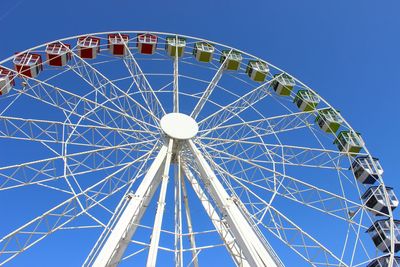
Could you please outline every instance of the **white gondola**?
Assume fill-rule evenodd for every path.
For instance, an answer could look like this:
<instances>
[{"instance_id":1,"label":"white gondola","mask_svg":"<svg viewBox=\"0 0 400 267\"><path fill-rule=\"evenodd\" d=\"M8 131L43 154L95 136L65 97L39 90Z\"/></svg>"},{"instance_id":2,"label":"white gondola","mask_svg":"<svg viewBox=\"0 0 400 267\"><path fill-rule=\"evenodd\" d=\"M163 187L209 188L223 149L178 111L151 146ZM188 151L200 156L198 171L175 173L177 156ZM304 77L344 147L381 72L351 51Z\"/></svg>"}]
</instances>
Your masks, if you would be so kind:
<instances>
[{"instance_id":1,"label":"white gondola","mask_svg":"<svg viewBox=\"0 0 400 267\"><path fill-rule=\"evenodd\" d=\"M389 208L386 203L385 198L384 191L382 186L373 186L368 188L361 198L366 206L371 209L368 210L375 215L384 215L388 216L388 208ZM390 203L390 208L393 210L398 206L399 202L396 196L395 196L393 188L389 187L386 187L386 191L388 195Z\"/></svg>"},{"instance_id":2,"label":"white gondola","mask_svg":"<svg viewBox=\"0 0 400 267\"><path fill-rule=\"evenodd\" d=\"M375 158L371 158L368 156L360 156L356 158L352 164L353 173L356 179L360 182L364 184L374 184L377 179L384 173L383 169L379 162L379 159Z\"/></svg>"},{"instance_id":3,"label":"white gondola","mask_svg":"<svg viewBox=\"0 0 400 267\"><path fill-rule=\"evenodd\" d=\"M379 258L378 258L374 260L367 265L367 267L389 267L390 256L384 256ZM400 267L400 257L396 256L395 255L392 267Z\"/></svg>"},{"instance_id":4,"label":"white gondola","mask_svg":"<svg viewBox=\"0 0 400 267\"><path fill-rule=\"evenodd\" d=\"M3 95L8 94L14 86L15 84L14 77L15 75L10 70L0 67L0 96Z\"/></svg>"},{"instance_id":5,"label":"white gondola","mask_svg":"<svg viewBox=\"0 0 400 267\"><path fill-rule=\"evenodd\" d=\"M186 39L181 37L172 36L168 36L166 39L165 49L168 55L172 57L175 57L177 50L177 56L180 57L184 54L184 50L186 46Z\"/></svg>"},{"instance_id":6,"label":"white gondola","mask_svg":"<svg viewBox=\"0 0 400 267\"><path fill-rule=\"evenodd\" d=\"M378 220L365 232L369 233L375 245L380 251L387 252L391 251L391 242L390 219L386 219L382 220ZM400 220L394 220L394 245L395 243L394 251L396 252L400 250Z\"/></svg>"}]
</instances>

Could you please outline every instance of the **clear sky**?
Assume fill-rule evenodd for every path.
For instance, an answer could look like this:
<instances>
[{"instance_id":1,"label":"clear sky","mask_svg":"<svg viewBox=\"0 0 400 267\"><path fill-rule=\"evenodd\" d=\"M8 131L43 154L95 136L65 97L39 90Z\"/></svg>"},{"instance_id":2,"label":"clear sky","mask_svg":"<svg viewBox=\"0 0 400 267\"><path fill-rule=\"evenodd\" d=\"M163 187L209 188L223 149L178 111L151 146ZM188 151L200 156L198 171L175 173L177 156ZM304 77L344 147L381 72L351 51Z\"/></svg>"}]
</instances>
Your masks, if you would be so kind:
<instances>
[{"instance_id":1,"label":"clear sky","mask_svg":"<svg viewBox=\"0 0 400 267\"><path fill-rule=\"evenodd\" d=\"M85 33L118 30L142 30L172 32L201 37L231 46L263 58L294 75L316 91L343 114L352 127L361 133L371 154L379 158L385 171L385 183L400 189L398 154L400 147L399 127L400 75L400 2L396 0L379 1L365 0L340 0L332 1L310 0L291 0L219 1L213 0L191 1L137 1L127 0L109 1L99 0L93 1L71 0L67 1L33 0L8 1L2 0L0 4L0 60L8 57L15 52L52 40Z\"/></svg>"}]
</instances>

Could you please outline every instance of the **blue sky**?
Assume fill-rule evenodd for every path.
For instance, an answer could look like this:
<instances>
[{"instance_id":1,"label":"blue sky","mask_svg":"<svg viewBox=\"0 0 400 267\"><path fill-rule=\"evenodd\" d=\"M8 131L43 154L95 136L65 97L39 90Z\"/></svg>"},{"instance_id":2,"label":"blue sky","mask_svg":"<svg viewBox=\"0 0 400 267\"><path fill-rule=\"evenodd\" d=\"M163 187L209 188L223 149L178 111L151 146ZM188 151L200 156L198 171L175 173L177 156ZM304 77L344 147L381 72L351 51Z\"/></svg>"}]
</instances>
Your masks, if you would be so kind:
<instances>
[{"instance_id":1,"label":"blue sky","mask_svg":"<svg viewBox=\"0 0 400 267\"><path fill-rule=\"evenodd\" d=\"M360 0L348 1L344 0L330 1L311 0L255 1L131 1L124 0L114 1L83 1L73 0L56 2L47 0L3 1L0 5L1 40L0 45L0 59L7 58L15 52L49 41L78 34L116 30L148 30L180 33L204 38L229 45L263 58L294 75L315 90L333 106L338 109L352 126L361 133L371 153L380 159L385 171L385 184L400 188L398 177L399 122L400 76L400 31L399 2L395 0L382 1Z\"/></svg>"}]
</instances>

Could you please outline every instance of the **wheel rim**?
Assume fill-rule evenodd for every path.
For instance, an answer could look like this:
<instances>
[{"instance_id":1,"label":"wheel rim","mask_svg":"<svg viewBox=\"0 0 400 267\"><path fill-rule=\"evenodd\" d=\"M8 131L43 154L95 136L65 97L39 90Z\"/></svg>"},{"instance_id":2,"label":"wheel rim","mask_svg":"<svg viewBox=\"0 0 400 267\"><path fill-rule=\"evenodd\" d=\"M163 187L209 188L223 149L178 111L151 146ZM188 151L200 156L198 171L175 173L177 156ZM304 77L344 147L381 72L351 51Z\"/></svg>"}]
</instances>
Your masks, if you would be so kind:
<instances>
[{"instance_id":1,"label":"wheel rim","mask_svg":"<svg viewBox=\"0 0 400 267\"><path fill-rule=\"evenodd\" d=\"M350 154L338 152L332 142L336 136L323 133L314 122L318 110L332 108L320 95L317 111L301 112L292 101L299 89L317 93L293 77L297 85L289 97L278 96L270 85L276 78L271 75L284 72L271 64L242 51L207 40L180 35L186 39L185 55L181 58L167 56L164 47L166 38L177 34L155 33L158 37L158 48L154 55L141 55L136 47L137 32L120 32L129 35L129 53L122 57L110 55L107 46L107 33L81 35L100 37L101 50L96 59L90 60L79 57L75 45L77 36L56 41L72 44L71 59L66 66L60 68L44 65L44 70L36 78L18 77L16 87L7 95L1 96L2 143L8 152L14 147L36 153L8 153L0 170L2 190L10 197L17 197L25 190L44 190L43 196L32 194L38 213L47 215L35 219L24 229L5 227L2 242L1 262L23 259L25 253L19 253L31 247L39 253L41 245L49 237L68 230L94 236L113 223L112 215L122 211L128 192L134 192L166 139L159 122L164 113L179 112L194 116L199 126L199 132L193 140L231 196L239 200L249 220L258 226L257 231L277 251L285 250L277 255L285 260L285 252L293 258L293 262L301 258L312 265L360 266L376 258L376 248L365 231L376 219L362 202L361 197L367 187L357 182L350 167L354 159ZM197 226L193 217L194 234L190 234L181 182L176 182L171 169L158 263L168 259L183 264L194 264L192 251L203 264L224 248L212 224L199 219L206 227ZM140 226L142 234L135 235L123 262L146 262L155 212L146 212ZM264 84L251 81L244 71L248 60L264 61L271 69ZM214 60L209 63L200 63L193 58L191 49L196 42L207 42L215 47ZM223 71L219 59L223 50L240 52L243 58L239 71ZM188 149L183 146L179 153L185 166L197 177L199 172ZM189 182L185 180L189 199L193 199L193 206L201 216L206 217ZM87 243L88 264L95 255L97 246L89 253L97 238L93 238ZM195 236L202 245L193 249L182 236ZM16 219L20 226L36 216L33 211ZM43 54L47 43L24 52ZM0 62L1 66L11 69L14 56ZM339 232L335 241L325 230L334 228ZM342 129L355 132L343 118ZM393 233L393 217L390 209L386 217L390 219ZM371 157L364 144L361 155ZM45 198L55 199L52 206L45 202ZM155 205L158 196L157 192L151 205ZM29 104L30 113L22 113ZM180 210L177 215L167 209ZM101 176L103 180L93 179L95 175ZM377 184L384 186L380 176ZM282 262L290 266L291 260Z\"/></svg>"}]
</instances>

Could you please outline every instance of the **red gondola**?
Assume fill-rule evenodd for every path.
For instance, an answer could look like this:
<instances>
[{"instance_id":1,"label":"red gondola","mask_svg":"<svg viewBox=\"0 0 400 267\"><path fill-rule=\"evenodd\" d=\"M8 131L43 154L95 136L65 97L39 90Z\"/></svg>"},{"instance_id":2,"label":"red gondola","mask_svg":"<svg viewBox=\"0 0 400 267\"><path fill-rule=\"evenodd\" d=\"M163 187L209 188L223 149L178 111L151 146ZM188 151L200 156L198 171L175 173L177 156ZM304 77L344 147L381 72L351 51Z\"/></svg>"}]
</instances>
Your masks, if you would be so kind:
<instances>
[{"instance_id":1,"label":"red gondola","mask_svg":"<svg viewBox=\"0 0 400 267\"><path fill-rule=\"evenodd\" d=\"M79 37L77 42L78 48L78 54L81 58L88 59L95 59L97 55L100 51L100 39L96 37L90 36L82 36L84 37Z\"/></svg>"},{"instance_id":2,"label":"red gondola","mask_svg":"<svg viewBox=\"0 0 400 267\"><path fill-rule=\"evenodd\" d=\"M70 45L68 44L64 44L60 42L58 42L47 45L46 50L47 63L51 66L65 66L67 63L71 58Z\"/></svg>"},{"instance_id":3,"label":"red gondola","mask_svg":"<svg viewBox=\"0 0 400 267\"><path fill-rule=\"evenodd\" d=\"M43 68L41 55L37 54L29 53L25 53L19 54L17 53L13 61L14 63L15 69L18 73L18 74L32 78L36 77L40 72Z\"/></svg>"},{"instance_id":4,"label":"red gondola","mask_svg":"<svg viewBox=\"0 0 400 267\"><path fill-rule=\"evenodd\" d=\"M122 56L126 55L128 50L127 50L129 38L129 35L125 34L120 34L116 33L118 34L109 34L108 37L108 48L112 54L118 56Z\"/></svg>"},{"instance_id":5,"label":"red gondola","mask_svg":"<svg viewBox=\"0 0 400 267\"><path fill-rule=\"evenodd\" d=\"M9 70L2 67L0 67L0 95L3 95L8 94L15 84L14 77L15 79L15 76L12 71Z\"/></svg>"},{"instance_id":6,"label":"red gondola","mask_svg":"<svg viewBox=\"0 0 400 267\"><path fill-rule=\"evenodd\" d=\"M152 34L146 33L142 34L138 34L137 39L137 46L140 53L145 54L152 54L155 52L157 44L157 36Z\"/></svg>"}]
</instances>

